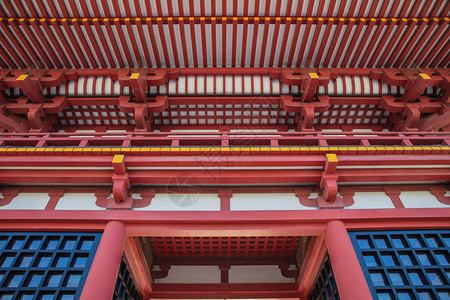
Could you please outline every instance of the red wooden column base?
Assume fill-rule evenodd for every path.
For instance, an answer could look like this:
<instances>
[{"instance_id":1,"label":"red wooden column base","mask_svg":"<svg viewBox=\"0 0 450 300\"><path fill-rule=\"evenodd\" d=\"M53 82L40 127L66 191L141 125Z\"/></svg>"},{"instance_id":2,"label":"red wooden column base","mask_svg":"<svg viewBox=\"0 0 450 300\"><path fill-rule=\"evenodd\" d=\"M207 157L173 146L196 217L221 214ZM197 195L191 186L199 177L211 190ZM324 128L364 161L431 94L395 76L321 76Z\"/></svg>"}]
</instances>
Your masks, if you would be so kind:
<instances>
[{"instance_id":1,"label":"red wooden column base","mask_svg":"<svg viewBox=\"0 0 450 300\"><path fill-rule=\"evenodd\" d=\"M325 238L331 263L338 288L340 298L344 300L365 299L372 299L371 294L362 270L349 236L346 227L342 221L335 220L327 223L325 234Z\"/></svg>"},{"instance_id":2,"label":"red wooden column base","mask_svg":"<svg viewBox=\"0 0 450 300\"><path fill-rule=\"evenodd\" d=\"M87 278L80 298L82 300L111 300L113 296L116 281L121 262L126 237L126 233L123 224L117 221L111 221L106 226Z\"/></svg>"}]
</instances>

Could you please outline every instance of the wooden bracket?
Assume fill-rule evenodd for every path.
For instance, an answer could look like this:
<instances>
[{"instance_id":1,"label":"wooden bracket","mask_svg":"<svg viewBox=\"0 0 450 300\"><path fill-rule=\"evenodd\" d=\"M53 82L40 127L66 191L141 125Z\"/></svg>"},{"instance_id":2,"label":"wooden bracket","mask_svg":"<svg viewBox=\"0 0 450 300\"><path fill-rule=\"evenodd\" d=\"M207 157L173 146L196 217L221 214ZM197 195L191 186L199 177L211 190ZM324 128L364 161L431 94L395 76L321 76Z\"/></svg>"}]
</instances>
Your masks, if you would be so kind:
<instances>
[{"instance_id":1,"label":"wooden bracket","mask_svg":"<svg viewBox=\"0 0 450 300\"><path fill-rule=\"evenodd\" d=\"M122 71L117 74L117 76L121 87L127 86L132 88L131 89L137 102L155 102L147 97L147 88L151 86L159 86L167 83L169 78L172 79L178 78L178 73L169 73L165 70L157 70L150 73L143 70L142 69L143 73L138 71L130 74L130 71Z\"/></svg>"},{"instance_id":2,"label":"wooden bracket","mask_svg":"<svg viewBox=\"0 0 450 300\"><path fill-rule=\"evenodd\" d=\"M139 208L146 207L150 205L152 200L155 196L155 190L153 189L142 189L140 192L141 200L134 200L133 208Z\"/></svg>"},{"instance_id":3,"label":"wooden bracket","mask_svg":"<svg viewBox=\"0 0 450 300\"><path fill-rule=\"evenodd\" d=\"M120 96L119 99L120 111L127 113L133 113L135 118L136 130L139 131L151 131L152 113L164 111L168 106L168 97L165 95L162 96L155 96L155 102L137 103L130 102L131 98L130 96Z\"/></svg>"},{"instance_id":4,"label":"wooden bracket","mask_svg":"<svg viewBox=\"0 0 450 300\"><path fill-rule=\"evenodd\" d=\"M448 205L450 205L450 196L445 196L445 195L447 191L443 186L430 186L429 189L432 195L436 197L439 202Z\"/></svg>"},{"instance_id":5,"label":"wooden bracket","mask_svg":"<svg viewBox=\"0 0 450 300\"><path fill-rule=\"evenodd\" d=\"M344 208L344 203L342 197L338 196L338 184L337 186L338 175L336 171L337 170L338 160L336 155L330 153L326 155L326 161L322 175L319 185L322 192L321 196L317 197L317 202L320 208L328 209L331 208Z\"/></svg>"},{"instance_id":6,"label":"wooden bracket","mask_svg":"<svg viewBox=\"0 0 450 300\"><path fill-rule=\"evenodd\" d=\"M304 206L309 207L317 207L317 203L316 199L310 199L309 197L311 192L309 187L299 187L294 190L295 196L299 199L299 203Z\"/></svg>"},{"instance_id":7,"label":"wooden bracket","mask_svg":"<svg viewBox=\"0 0 450 300\"><path fill-rule=\"evenodd\" d=\"M281 273L282 276L286 278L293 278L297 279L299 275L299 270L297 269L290 270L290 265L288 261L285 262L281 264L278 264L278 268L280 269Z\"/></svg>"},{"instance_id":8,"label":"wooden bracket","mask_svg":"<svg viewBox=\"0 0 450 300\"><path fill-rule=\"evenodd\" d=\"M137 102L147 102L147 96L146 92L147 88L144 78L140 73L132 73L129 78L129 84Z\"/></svg>"},{"instance_id":9,"label":"wooden bracket","mask_svg":"<svg viewBox=\"0 0 450 300\"><path fill-rule=\"evenodd\" d=\"M0 128L3 128L11 132L23 133L28 131L30 127L27 121L19 117L14 115L10 115L6 112L5 105L1 105L0 108Z\"/></svg>"},{"instance_id":10,"label":"wooden bracket","mask_svg":"<svg viewBox=\"0 0 450 300\"><path fill-rule=\"evenodd\" d=\"M394 130L400 131L405 130L416 130L419 123L420 119L422 113L438 113L442 111L443 107L442 103L436 102L430 102L430 98L426 96L419 96L419 102L415 103L396 102L396 99L392 96L382 96L380 104L380 108L384 109L389 112L396 114L398 114L391 117L391 121L393 124Z\"/></svg>"},{"instance_id":11,"label":"wooden bracket","mask_svg":"<svg viewBox=\"0 0 450 300\"><path fill-rule=\"evenodd\" d=\"M386 195L390 198L395 208L405 208L404 205L401 200L400 197L401 192L399 188L390 186L386 186L388 187L384 187L384 191Z\"/></svg>"},{"instance_id":12,"label":"wooden bracket","mask_svg":"<svg viewBox=\"0 0 450 300\"><path fill-rule=\"evenodd\" d=\"M301 96L301 101L303 102L312 100L314 95L316 92L319 85L319 75L316 73L308 73L305 80L303 81L302 88L303 92Z\"/></svg>"},{"instance_id":13,"label":"wooden bracket","mask_svg":"<svg viewBox=\"0 0 450 300\"><path fill-rule=\"evenodd\" d=\"M122 203L126 201L130 200L128 196L128 191L130 187L130 183L125 163L125 156L121 154L116 154L114 157L112 162L114 170L114 173L112 177L113 185L113 197L116 203ZM132 198L131 201L132 203Z\"/></svg>"},{"instance_id":14,"label":"wooden bracket","mask_svg":"<svg viewBox=\"0 0 450 300\"><path fill-rule=\"evenodd\" d=\"M431 85L432 81L430 76L429 76L425 73L419 73L417 77L413 80L409 80L404 86L405 90L405 94L402 97L402 101L407 102L412 102L416 101L426 88Z\"/></svg>"},{"instance_id":15,"label":"wooden bracket","mask_svg":"<svg viewBox=\"0 0 450 300\"><path fill-rule=\"evenodd\" d=\"M3 198L0 198L0 206L5 206L9 204L18 194L19 193L19 189L15 188L3 188L2 191Z\"/></svg>"},{"instance_id":16,"label":"wooden bracket","mask_svg":"<svg viewBox=\"0 0 450 300\"><path fill-rule=\"evenodd\" d=\"M171 265L167 263L160 263L160 270L152 270L151 273L151 277L154 279L161 279L167 277L170 269L171 269Z\"/></svg>"},{"instance_id":17,"label":"wooden bracket","mask_svg":"<svg viewBox=\"0 0 450 300\"><path fill-rule=\"evenodd\" d=\"M336 199L338 190L337 185L338 176L336 172L337 167L338 163L337 155L329 153L331 154L326 154L326 161L324 169L324 172L322 172L322 177L320 182L320 186L323 191L323 195L326 201L332 202Z\"/></svg>"},{"instance_id":18,"label":"wooden bracket","mask_svg":"<svg viewBox=\"0 0 450 300\"><path fill-rule=\"evenodd\" d=\"M341 196L345 207L353 205L355 203L354 199L355 191L353 188L344 187L340 187L339 190L339 192Z\"/></svg>"},{"instance_id":19,"label":"wooden bracket","mask_svg":"<svg viewBox=\"0 0 450 300\"><path fill-rule=\"evenodd\" d=\"M56 189L51 189L48 194L50 198L45 208L45 210L54 210L59 200L63 197L65 193L65 189L63 188L54 188Z\"/></svg>"},{"instance_id":20,"label":"wooden bracket","mask_svg":"<svg viewBox=\"0 0 450 300\"><path fill-rule=\"evenodd\" d=\"M328 110L329 104L329 96L317 96L318 101L314 102L294 102L293 96L289 95L281 95L280 100L281 107L288 112L294 112L298 113L296 117L299 131L312 131L316 112L323 112Z\"/></svg>"},{"instance_id":21,"label":"wooden bracket","mask_svg":"<svg viewBox=\"0 0 450 300\"><path fill-rule=\"evenodd\" d=\"M108 188L99 188L95 190L95 194L97 201L96 199L96 204L98 207L102 207L106 208L109 194L110 196L111 191L110 187L106 187Z\"/></svg>"},{"instance_id":22,"label":"wooden bracket","mask_svg":"<svg viewBox=\"0 0 450 300\"><path fill-rule=\"evenodd\" d=\"M276 73L271 71L270 75L274 80L279 78L281 82L287 85L293 86L297 86L301 87L304 91L308 91L307 94L312 96L314 94L318 86L328 85L330 79L331 73L321 69L320 74L313 69L306 74L300 72L296 73L294 71L290 70L281 71L280 73ZM312 90L312 95L311 94L310 90Z\"/></svg>"},{"instance_id":23,"label":"wooden bracket","mask_svg":"<svg viewBox=\"0 0 450 300\"><path fill-rule=\"evenodd\" d=\"M450 109L447 109L444 113L440 114L436 113L431 116L426 118L421 122L417 126L420 131L438 131L444 128L449 128L450 126Z\"/></svg>"},{"instance_id":24,"label":"wooden bracket","mask_svg":"<svg viewBox=\"0 0 450 300\"><path fill-rule=\"evenodd\" d=\"M220 199L220 210L223 211L230 211L230 200L233 195L233 193L231 189L225 189L223 190L218 190L218 196Z\"/></svg>"},{"instance_id":25,"label":"wooden bracket","mask_svg":"<svg viewBox=\"0 0 450 300\"><path fill-rule=\"evenodd\" d=\"M444 76L444 78L443 82L440 87L441 89L445 91L441 98L441 102L446 105L450 105L450 76Z\"/></svg>"},{"instance_id":26,"label":"wooden bracket","mask_svg":"<svg viewBox=\"0 0 450 300\"><path fill-rule=\"evenodd\" d=\"M42 87L31 80L31 77L28 75L21 75L16 79L17 85L32 102L37 103L37 102L41 103L45 101L45 97L42 93Z\"/></svg>"}]
</instances>

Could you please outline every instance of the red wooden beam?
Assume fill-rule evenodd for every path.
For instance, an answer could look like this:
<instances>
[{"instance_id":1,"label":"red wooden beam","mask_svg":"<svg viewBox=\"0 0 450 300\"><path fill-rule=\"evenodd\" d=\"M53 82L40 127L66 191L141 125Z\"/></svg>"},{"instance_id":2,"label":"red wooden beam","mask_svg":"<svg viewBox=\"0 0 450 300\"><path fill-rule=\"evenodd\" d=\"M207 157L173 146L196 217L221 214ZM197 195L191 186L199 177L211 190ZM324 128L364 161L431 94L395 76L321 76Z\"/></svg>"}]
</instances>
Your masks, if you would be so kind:
<instances>
[{"instance_id":1,"label":"red wooden beam","mask_svg":"<svg viewBox=\"0 0 450 300\"><path fill-rule=\"evenodd\" d=\"M137 168L168 167L191 168L205 168L216 167L220 168L245 167L276 167L282 169L287 166L304 167L321 170L325 163L325 155L272 155L254 156L250 155L236 156L210 156L206 155L180 156L135 156L131 153L127 154L126 163L130 170ZM55 154L48 156L2 156L1 160L4 167L24 167L33 168L40 167L49 169L59 167L76 168L108 168L112 170L111 162L112 156L101 156L93 154L90 156L67 156ZM442 165L440 166L450 165L450 159L449 155L363 155L359 156L351 155L339 155L339 166L347 168L352 167L365 167L369 169L373 166L415 166L428 165L433 166Z\"/></svg>"},{"instance_id":2,"label":"red wooden beam","mask_svg":"<svg viewBox=\"0 0 450 300\"><path fill-rule=\"evenodd\" d=\"M155 284L154 289L150 296L153 298L159 298L174 299L178 298L191 299L200 299L223 298L231 299L238 298L286 298L293 297L298 298L298 294L295 283L284 283L270 284L266 283L262 284L237 284Z\"/></svg>"},{"instance_id":3,"label":"red wooden beam","mask_svg":"<svg viewBox=\"0 0 450 300\"><path fill-rule=\"evenodd\" d=\"M32 78L27 75L20 75L16 80L18 86L32 102L44 102L44 97L39 89L34 82L33 83L31 79Z\"/></svg>"},{"instance_id":4,"label":"red wooden beam","mask_svg":"<svg viewBox=\"0 0 450 300\"><path fill-rule=\"evenodd\" d=\"M52 211L10 210L2 216L1 230L21 230L33 228L33 230L78 230L97 231L104 228L105 224L114 219L124 223L128 236L219 236L301 236L322 235L326 227L326 223L332 220L341 220L345 223L347 230L394 230L411 228L420 229L432 229L450 228L450 221L448 217L449 208L421 208L417 209L378 209L356 210L278 211L260 211L200 212L185 212L181 211L173 212L127 211L84 211L82 215L75 211Z\"/></svg>"},{"instance_id":5,"label":"red wooden beam","mask_svg":"<svg viewBox=\"0 0 450 300\"><path fill-rule=\"evenodd\" d=\"M184 173L177 170L129 170L128 175L130 184L147 184L166 185L171 183L175 177L184 182L190 182L194 177L200 185L237 184L244 182L248 184L280 184L319 183L321 178L321 170L210 170L206 171L202 170L192 170ZM59 183L70 184L113 184L113 172L104 170L100 171L91 170L87 173L83 170L0 170L0 182L8 184L19 183L38 184L55 184ZM339 182L346 183L400 182L417 181L429 182L450 181L450 169L422 168L401 168L395 169L389 168L387 169L338 169Z\"/></svg>"},{"instance_id":6,"label":"red wooden beam","mask_svg":"<svg viewBox=\"0 0 450 300\"><path fill-rule=\"evenodd\" d=\"M417 77L418 78L407 83L405 87L406 92L405 93L402 97L402 101L407 102L414 102L423 92L429 84L431 80L431 77L424 73L420 73Z\"/></svg>"},{"instance_id":7,"label":"red wooden beam","mask_svg":"<svg viewBox=\"0 0 450 300\"><path fill-rule=\"evenodd\" d=\"M109 299L113 297L115 284L117 279L117 276L122 259L122 255L126 237L126 232L122 223L116 221L112 221L107 224L105 228L95 256L89 271L80 299L84 300L99 299Z\"/></svg>"},{"instance_id":8,"label":"red wooden beam","mask_svg":"<svg viewBox=\"0 0 450 300\"><path fill-rule=\"evenodd\" d=\"M325 239L333 271L338 288L340 298L345 299L371 299L372 297L367 282L360 265L344 223L341 221L336 220L328 223L325 233Z\"/></svg>"},{"instance_id":9,"label":"red wooden beam","mask_svg":"<svg viewBox=\"0 0 450 300\"><path fill-rule=\"evenodd\" d=\"M63 73L74 73L80 76L105 76L106 73L110 76L127 73L139 72L147 74L154 74L157 72L167 72L168 76L171 74L176 74L180 76L209 75L239 75L243 76L248 75L272 75L279 74L278 77L283 72L294 74L306 74L310 72L315 72L319 74L328 73L332 79L338 76L368 76L372 74L387 72L392 72L394 69L386 68L312 68L268 67L247 67L225 68L221 67L213 68L193 68L187 67L185 68L118 68L96 69L66 69ZM417 69L397 68L393 71L400 73L405 70L418 71L428 74L438 73L441 76L450 74L448 68L423 68ZM24 74L32 74L39 70L27 69L8 69L8 72L17 76ZM46 74L59 73L61 70L46 69ZM398 75L397 79L408 80L411 79L405 75ZM438 75L431 75L433 79Z\"/></svg>"},{"instance_id":10,"label":"red wooden beam","mask_svg":"<svg viewBox=\"0 0 450 300\"><path fill-rule=\"evenodd\" d=\"M134 237L127 237L125 246L124 253L127 258L129 266L134 277L136 284L144 299L149 296L152 290L153 280L151 276L150 272L148 268L149 264L145 259L143 255L141 247L136 241Z\"/></svg>"},{"instance_id":11,"label":"red wooden beam","mask_svg":"<svg viewBox=\"0 0 450 300\"><path fill-rule=\"evenodd\" d=\"M298 290L301 298L306 299L310 290L316 279L316 275L320 269L325 255L327 250L326 249L325 239L324 236L318 236L313 238L306 255L305 262L300 271L297 282L298 286Z\"/></svg>"},{"instance_id":12,"label":"red wooden beam","mask_svg":"<svg viewBox=\"0 0 450 300\"><path fill-rule=\"evenodd\" d=\"M5 114L5 109L2 107L0 107L0 127L5 129L11 132L24 132L22 133L28 132L29 128L30 128L28 122L25 120L17 116Z\"/></svg>"}]
</instances>

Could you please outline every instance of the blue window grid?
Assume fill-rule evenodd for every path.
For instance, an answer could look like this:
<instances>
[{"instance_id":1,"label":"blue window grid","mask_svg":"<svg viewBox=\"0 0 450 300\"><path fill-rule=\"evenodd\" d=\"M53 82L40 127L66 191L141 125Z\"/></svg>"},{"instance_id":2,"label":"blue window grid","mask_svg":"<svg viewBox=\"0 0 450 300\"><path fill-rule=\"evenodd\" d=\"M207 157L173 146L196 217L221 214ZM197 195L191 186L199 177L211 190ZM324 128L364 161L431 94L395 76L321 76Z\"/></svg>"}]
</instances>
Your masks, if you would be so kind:
<instances>
[{"instance_id":1,"label":"blue window grid","mask_svg":"<svg viewBox=\"0 0 450 300\"><path fill-rule=\"evenodd\" d=\"M388 231L350 232L349 234L370 289L374 299L450 299L450 287L449 283L450 273L450 230L412 230L410 231Z\"/></svg>"},{"instance_id":2,"label":"blue window grid","mask_svg":"<svg viewBox=\"0 0 450 300\"><path fill-rule=\"evenodd\" d=\"M37 299L41 300L54 299L79 299L85 281L102 235L101 233L52 232L0 232L0 299Z\"/></svg>"},{"instance_id":3,"label":"blue window grid","mask_svg":"<svg viewBox=\"0 0 450 300\"><path fill-rule=\"evenodd\" d=\"M334 275L330 261L327 254L319 271L316 279L310 292L308 296L308 300L339 300L340 298L337 287Z\"/></svg>"},{"instance_id":4,"label":"blue window grid","mask_svg":"<svg viewBox=\"0 0 450 300\"><path fill-rule=\"evenodd\" d=\"M126 262L123 257L119 271L113 296L113 300L125 300L129 299L136 300L140 300L142 299L141 295L139 291L136 287L134 280Z\"/></svg>"}]
</instances>

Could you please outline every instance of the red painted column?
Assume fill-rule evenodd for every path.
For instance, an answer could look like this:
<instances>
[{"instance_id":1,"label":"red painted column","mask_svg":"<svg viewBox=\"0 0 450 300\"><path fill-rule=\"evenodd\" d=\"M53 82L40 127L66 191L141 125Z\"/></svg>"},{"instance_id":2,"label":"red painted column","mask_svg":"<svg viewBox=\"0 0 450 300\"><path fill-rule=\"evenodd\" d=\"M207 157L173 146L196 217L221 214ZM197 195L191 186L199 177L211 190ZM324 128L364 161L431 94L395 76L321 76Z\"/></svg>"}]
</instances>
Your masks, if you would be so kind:
<instances>
[{"instance_id":1,"label":"red painted column","mask_svg":"<svg viewBox=\"0 0 450 300\"><path fill-rule=\"evenodd\" d=\"M111 221L106 226L87 278L80 299L83 300L108 300L112 299L115 285L117 279L119 268L121 263L126 234L123 224L117 221Z\"/></svg>"},{"instance_id":2,"label":"red painted column","mask_svg":"<svg viewBox=\"0 0 450 300\"><path fill-rule=\"evenodd\" d=\"M344 223L341 221L335 220L327 223L325 234L325 238L331 263L337 284L340 298L344 300L352 299L372 299L371 294L362 270Z\"/></svg>"}]
</instances>

